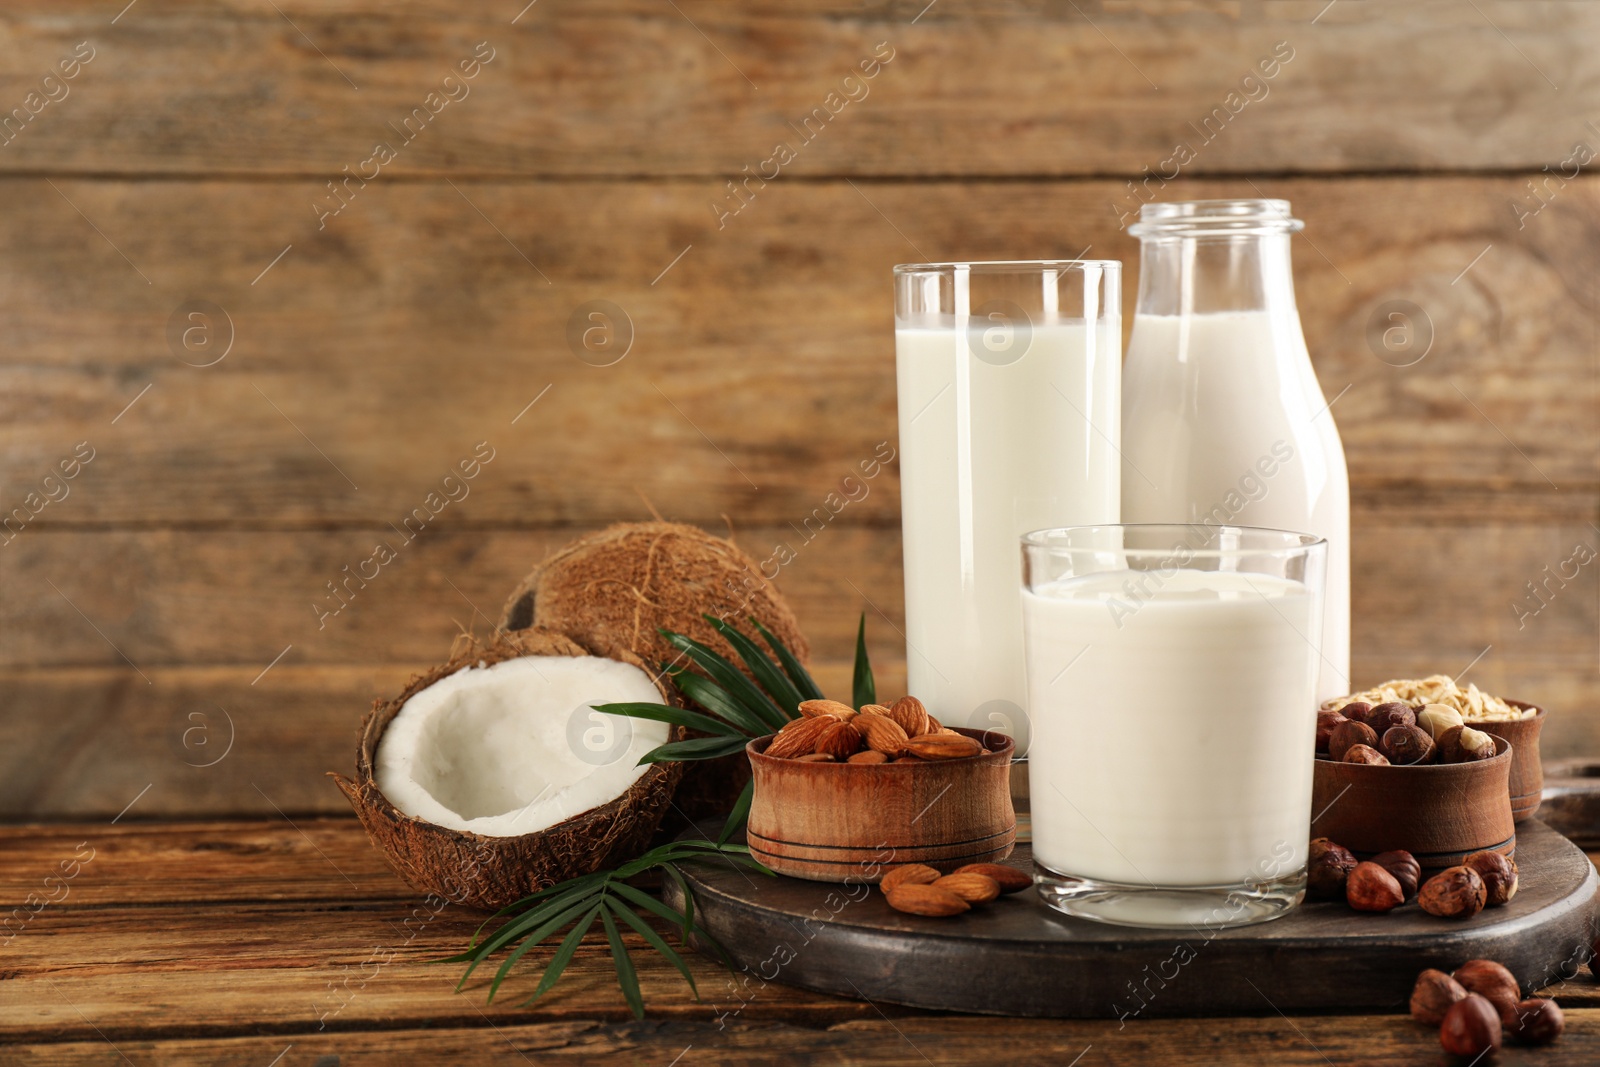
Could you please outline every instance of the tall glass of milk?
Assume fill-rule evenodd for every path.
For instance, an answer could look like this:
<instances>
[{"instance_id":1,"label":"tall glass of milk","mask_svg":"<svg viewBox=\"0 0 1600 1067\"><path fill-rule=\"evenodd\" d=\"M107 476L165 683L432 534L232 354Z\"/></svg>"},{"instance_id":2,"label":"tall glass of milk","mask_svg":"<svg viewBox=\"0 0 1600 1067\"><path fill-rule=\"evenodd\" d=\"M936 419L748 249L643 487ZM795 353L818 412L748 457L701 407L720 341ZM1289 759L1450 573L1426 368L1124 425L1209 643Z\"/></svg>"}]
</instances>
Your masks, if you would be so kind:
<instances>
[{"instance_id":1,"label":"tall glass of milk","mask_svg":"<svg viewBox=\"0 0 1600 1067\"><path fill-rule=\"evenodd\" d=\"M1312 532L1328 540L1328 577L1317 701L1349 692L1350 608L1349 488L1345 457L1330 403L1319 386L1301 329L1291 270L1291 239L1303 226L1283 200L1216 200L1146 204L1129 232L1141 238L1139 293L1123 377L1122 522L1209 522Z\"/></svg>"},{"instance_id":2,"label":"tall glass of milk","mask_svg":"<svg viewBox=\"0 0 1600 1067\"><path fill-rule=\"evenodd\" d=\"M1024 751L1028 738L1016 543L1021 533L1042 527L1117 522L1119 507L1120 264L1113 260L916 264L896 266L896 351L907 651L909 689L945 724L1003 731Z\"/></svg>"},{"instance_id":3,"label":"tall glass of milk","mask_svg":"<svg viewBox=\"0 0 1600 1067\"><path fill-rule=\"evenodd\" d=\"M1188 525L1115 525L1037 531L1023 537L1023 611L1032 738L1029 766L1036 887L1042 900L1065 913L1105 922L1141 926L1185 926L1204 931L1277 918L1304 897L1315 744L1314 702L1328 545L1310 534L1201 523Z\"/></svg>"}]
</instances>

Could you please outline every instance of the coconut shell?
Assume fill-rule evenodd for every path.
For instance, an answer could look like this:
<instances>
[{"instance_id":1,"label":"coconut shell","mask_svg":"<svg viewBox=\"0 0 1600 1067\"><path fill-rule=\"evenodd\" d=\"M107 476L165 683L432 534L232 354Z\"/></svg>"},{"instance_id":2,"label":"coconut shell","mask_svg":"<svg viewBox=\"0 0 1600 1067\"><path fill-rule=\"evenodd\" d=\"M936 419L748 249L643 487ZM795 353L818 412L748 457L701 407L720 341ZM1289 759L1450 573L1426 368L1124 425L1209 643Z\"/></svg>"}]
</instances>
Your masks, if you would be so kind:
<instances>
[{"instance_id":1,"label":"coconut shell","mask_svg":"<svg viewBox=\"0 0 1600 1067\"><path fill-rule=\"evenodd\" d=\"M407 699L467 665L487 665L522 656L586 656L592 654L568 637L538 628L501 635L487 646L468 639L447 662L413 678L404 691L393 699L376 701L361 725L355 780L331 775L353 806L370 839L400 877L413 888L457 903L496 910L556 883L626 862L644 851L672 800L683 765L671 762L654 764L617 799L536 833L515 837L490 837L440 826L400 812L378 788L373 775L381 736ZM659 676L626 651L614 657L647 670L665 699L668 694Z\"/></svg>"},{"instance_id":2,"label":"coconut shell","mask_svg":"<svg viewBox=\"0 0 1600 1067\"><path fill-rule=\"evenodd\" d=\"M692 526L658 521L618 524L573 541L537 565L506 602L501 625L509 631L537 625L569 636L594 654L613 657L631 651L652 665L688 662L658 632L662 627L704 643L739 665L736 653L702 616L719 617L755 638L749 619L753 615L803 662L809 660L809 647L788 604L752 558L731 542ZM689 764L679 787L671 823L727 814L751 776L747 756L740 754Z\"/></svg>"}]
</instances>

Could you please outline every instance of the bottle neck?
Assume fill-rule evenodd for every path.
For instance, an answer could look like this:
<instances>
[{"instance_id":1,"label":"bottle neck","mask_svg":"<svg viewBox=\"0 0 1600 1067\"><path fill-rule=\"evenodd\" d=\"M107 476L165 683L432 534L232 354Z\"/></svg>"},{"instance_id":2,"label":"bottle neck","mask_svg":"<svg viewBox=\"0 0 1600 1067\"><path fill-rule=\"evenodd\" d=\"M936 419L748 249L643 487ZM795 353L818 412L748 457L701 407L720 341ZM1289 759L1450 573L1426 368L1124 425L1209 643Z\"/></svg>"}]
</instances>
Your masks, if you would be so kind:
<instances>
[{"instance_id":1,"label":"bottle neck","mask_svg":"<svg viewBox=\"0 0 1600 1067\"><path fill-rule=\"evenodd\" d=\"M1142 236L1141 251L1137 314L1173 316L1222 312L1259 311L1297 316L1290 251L1291 233L1281 232L1189 235L1167 232Z\"/></svg>"}]
</instances>

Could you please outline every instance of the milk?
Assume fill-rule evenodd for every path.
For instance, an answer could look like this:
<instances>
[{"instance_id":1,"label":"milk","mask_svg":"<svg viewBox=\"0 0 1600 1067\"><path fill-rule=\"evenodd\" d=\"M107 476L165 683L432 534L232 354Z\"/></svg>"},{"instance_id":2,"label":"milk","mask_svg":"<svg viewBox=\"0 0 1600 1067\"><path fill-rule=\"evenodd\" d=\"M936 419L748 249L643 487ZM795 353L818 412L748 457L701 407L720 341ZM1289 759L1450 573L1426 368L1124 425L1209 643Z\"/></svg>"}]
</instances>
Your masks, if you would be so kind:
<instances>
[{"instance_id":1,"label":"milk","mask_svg":"<svg viewBox=\"0 0 1600 1067\"><path fill-rule=\"evenodd\" d=\"M1035 861L1061 874L1130 885L1223 886L1292 876L1304 866L1309 832L1315 722L1310 714L1317 669L1310 593L1299 583L1270 575L1172 568L1164 572L1113 571L1060 580L1022 594L1029 663L1029 704L1034 734L1029 763Z\"/></svg>"},{"instance_id":2,"label":"milk","mask_svg":"<svg viewBox=\"0 0 1600 1067\"><path fill-rule=\"evenodd\" d=\"M1129 523L1204 522L1273 528L1316 534L1329 542L1322 654L1316 697L1318 701L1350 692L1350 553L1348 473L1338 431L1311 365L1293 303L1281 314L1258 311L1221 312L1183 316L1140 314L1135 318L1123 373L1122 520Z\"/></svg>"},{"instance_id":3,"label":"milk","mask_svg":"<svg viewBox=\"0 0 1600 1067\"><path fill-rule=\"evenodd\" d=\"M1119 467L1114 447L1119 431L1119 324L1114 320L1091 329L1079 321L1034 325L1021 358L983 330L900 327L896 336L908 686L942 722L1026 734L1019 712L1026 704L1019 595L1021 534L1045 527L1116 522L1119 510Z\"/></svg>"}]
</instances>

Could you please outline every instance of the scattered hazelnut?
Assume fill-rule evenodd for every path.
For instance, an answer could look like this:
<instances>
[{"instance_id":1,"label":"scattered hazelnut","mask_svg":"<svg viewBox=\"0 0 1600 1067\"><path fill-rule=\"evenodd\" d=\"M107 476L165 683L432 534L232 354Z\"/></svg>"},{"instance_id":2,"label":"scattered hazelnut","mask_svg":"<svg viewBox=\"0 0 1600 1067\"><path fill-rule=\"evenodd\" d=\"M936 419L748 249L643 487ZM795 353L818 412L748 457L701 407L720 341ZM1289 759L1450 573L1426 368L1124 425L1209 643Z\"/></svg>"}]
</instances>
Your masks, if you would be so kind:
<instances>
[{"instance_id":1,"label":"scattered hazelnut","mask_svg":"<svg viewBox=\"0 0 1600 1067\"><path fill-rule=\"evenodd\" d=\"M1429 1025L1440 1025L1448 1009L1455 1003L1468 995L1468 991L1446 973L1432 968L1423 971L1418 975L1410 1000L1411 1015L1417 1022Z\"/></svg>"},{"instance_id":2,"label":"scattered hazelnut","mask_svg":"<svg viewBox=\"0 0 1600 1067\"><path fill-rule=\"evenodd\" d=\"M1440 1042L1445 1051L1458 1056L1477 1057L1488 1051L1499 1049L1502 1039L1502 1023L1493 1006L1482 996L1470 993L1447 1009L1440 1028Z\"/></svg>"},{"instance_id":3,"label":"scattered hazelnut","mask_svg":"<svg viewBox=\"0 0 1600 1067\"><path fill-rule=\"evenodd\" d=\"M1552 1044L1564 1030L1564 1019L1562 1011L1553 999L1543 998L1531 998L1517 1003L1514 1015L1514 1022L1510 1028L1514 1037L1523 1042L1532 1045Z\"/></svg>"},{"instance_id":4,"label":"scattered hazelnut","mask_svg":"<svg viewBox=\"0 0 1600 1067\"><path fill-rule=\"evenodd\" d=\"M1307 868L1307 894L1317 900L1336 900L1345 899L1348 874L1358 864L1354 856L1339 846L1333 846L1336 851L1329 851L1312 861Z\"/></svg>"},{"instance_id":5,"label":"scattered hazelnut","mask_svg":"<svg viewBox=\"0 0 1600 1067\"><path fill-rule=\"evenodd\" d=\"M1321 753L1329 753L1329 744L1333 731L1339 724L1349 721L1343 714L1333 711L1319 711L1317 715L1316 738L1316 752Z\"/></svg>"},{"instance_id":6,"label":"scattered hazelnut","mask_svg":"<svg viewBox=\"0 0 1600 1067\"><path fill-rule=\"evenodd\" d=\"M1416 722L1415 712L1409 705L1398 702L1387 702L1376 706L1363 719L1364 723L1380 736L1388 729L1398 726L1414 726Z\"/></svg>"},{"instance_id":7,"label":"scattered hazelnut","mask_svg":"<svg viewBox=\"0 0 1600 1067\"><path fill-rule=\"evenodd\" d=\"M1427 704L1417 715L1417 725L1429 731L1435 742L1448 727L1464 725L1464 719L1459 711L1442 704Z\"/></svg>"},{"instance_id":8,"label":"scattered hazelnut","mask_svg":"<svg viewBox=\"0 0 1600 1067\"><path fill-rule=\"evenodd\" d=\"M1518 868L1513 860L1497 852L1481 851L1468 855L1462 864L1477 872L1484 883L1486 891L1486 907L1504 906L1515 894L1518 887Z\"/></svg>"},{"instance_id":9,"label":"scattered hazelnut","mask_svg":"<svg viewBox=\"0 0 1600 1067\"><path fill-rule=\"evenodd\" d=\"M1440 735L1437 744L1441 761L1449 763L1473 762L1488 759L1495 755L1494 739L1487 733L1463 726L1451 726Z\"/></svg>"},{"instance_id":10,"label":"scattered hazelnut","mask_svg":"<svg viewBox=\"0 0 1600 1067\"><path fill-rule=\"evenodd\" d=\"M1457 969L1451 976L1469 992L1484 997L1495 1009L1504 1024L1509 1027L1514 1022L1516 1008L1521 999L1519 984L1509 970L1495 961L1479 959L1469 961Z\"/></svg>"},{"instance_id":11,"label":"scattered hazelnut","mask_svg":"<svg viewBox=\"0 0 1600 1067\"><path fill-rule=\"evenodd\" d=\"M1326 836L1310 840L1308 847L1308 863L1314 862L1330 852L1342 855L1350 855L1349 851Z\"/></svg>"},{"instance_id":12,"label":"scattered hazelnut","mask_svg":"<svg viewBox=\"0 0 1600 1067\"><path fill-rule=\"evenodd\" d=\"M1347 749L1340 762L1374 765L1389 765L1389 760L1374 748L1364 744L1356 744Z\"/></svg>"},{"instance_id":13,"label":"scattered hazelnut","mask_svg":"<svg viewBox=\"0 0 1600 1067\"><path fill-rule=\"evenodd\" d=\"M1463 866L1447 868L1429 879L1420 889L1418 901L1423 910L1438 917L1466 919L1478 914L1485 906L1486 892L1483 882L1475 870ZM1457 972L1457 981L1462 980Z\"/></svg>"},{"instance_id":14,"label":"scattered hazelnut","mask_svg":"<svg viewBox=\"0 0 1600 1067\"><path fill-rule=\"evenodd\" d=\"M1336 760L1343 760L1346 753L1352 746L1363 745L1374 748L1378 745L1378 736L1372 729L1359 721L1349 720L1337 725L1330 734L1328 750L1331 757Z\"/></svg>"},{"instance_id":15,"label":"scattered hazelnut","mask_svg":"<svg viewBox=\"0 0 1600 1067\"><path fill-rule=\"evenodd\" d=\"M1406 899L1409 899L1417 893L1420 880L1421 870L1420 865L1410 852L1402 850L1394 850L1381 853L1373 857L1372 861L1387 870L1400 885Z\"/></svg>"},{"instance_id":16,"label":"scattered hazelnut","mask_svg":"<svg viewBox=\"0 0 1600 1067\"><path fill-rule=\"evenodd\" d=\"M1385 731L1380 740L1379 750L1392 764L1399 765L1430 763L1435 755L1436 744L1426 730L1414 725L1398 725Z\"/></svg>"},{"instance_id":17,"label":"scattered hazelnut","mask_svg":"<svg viewBox=\"0 0 1600 1067\"><path fill-rule=\"evenodd\" d=\"M1346 883L1346 900L1355 910L1380 913L1390 911L1404 902L1404 894L1398 881L1382 867L1369 861L1358 863L1349 873Z\"/></svg>"}]
</instances>

